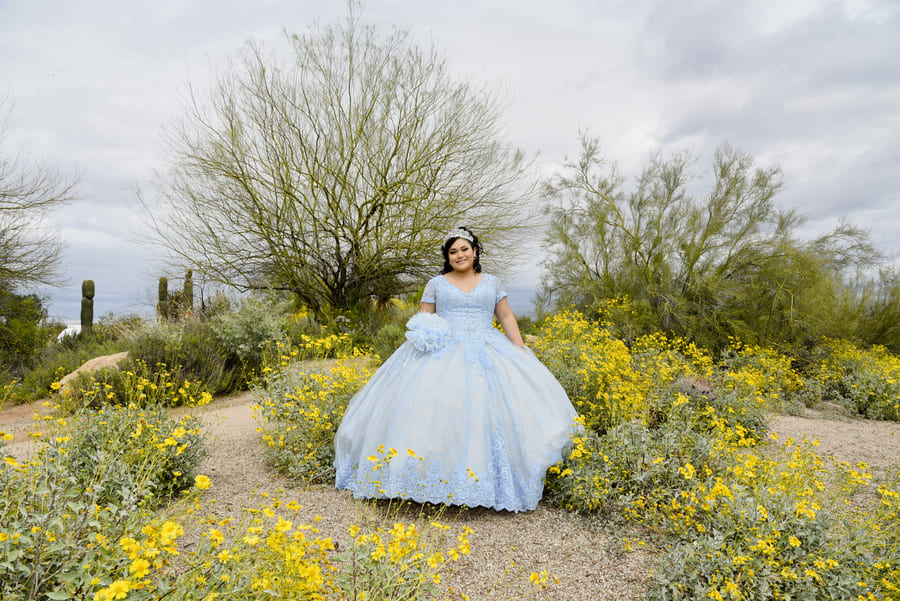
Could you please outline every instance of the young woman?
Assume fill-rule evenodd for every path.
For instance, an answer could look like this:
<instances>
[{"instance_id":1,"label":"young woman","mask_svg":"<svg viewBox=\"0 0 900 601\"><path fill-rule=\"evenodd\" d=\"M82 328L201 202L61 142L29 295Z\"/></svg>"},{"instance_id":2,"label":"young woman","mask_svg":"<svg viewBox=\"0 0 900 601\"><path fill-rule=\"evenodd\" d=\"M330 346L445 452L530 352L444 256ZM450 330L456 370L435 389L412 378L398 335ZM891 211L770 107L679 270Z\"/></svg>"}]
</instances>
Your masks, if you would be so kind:
<instances>
[{"instance_id":1,"label":"young woman","mask_svg":"<svg viewBox=\"0 0 900 601\"><path fill-rule=\"evenodd\" d=\"M408 322L407 340L383 365L351 401L335 438L336 487L350 489L356 497L409 499L413 501L487 507L512 511L533 510L541 499L546 469L560 459L575 425L576 413L560 384L524 344L499 279L482 272L480 264L481 245L467 228L451 230L442 247L444 265L442 274L431 279L425 287L419 313ZM506 335L492 327L495 315Z\"/></svg>"}]
</instances>

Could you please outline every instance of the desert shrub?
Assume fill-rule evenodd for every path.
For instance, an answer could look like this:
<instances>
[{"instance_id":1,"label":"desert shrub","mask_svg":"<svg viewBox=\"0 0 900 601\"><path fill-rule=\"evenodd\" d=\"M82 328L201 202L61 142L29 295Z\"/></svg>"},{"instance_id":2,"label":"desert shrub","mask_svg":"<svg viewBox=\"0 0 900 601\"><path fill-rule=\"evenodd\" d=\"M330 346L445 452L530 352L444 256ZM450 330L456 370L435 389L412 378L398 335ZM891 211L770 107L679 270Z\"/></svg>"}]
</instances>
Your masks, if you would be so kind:
<instances>
[{"instance_id":1,"label":"desert shrub","mask_svg":"<svg viewBox=\"0 0 900 601\"><path fill-rule=\"evenodd\" d=\"M286 315L285 322L285 331L288 342L295 345L299 343L302 335L313 336L313 337L321 335L326 329L315 317L313 313L304 306Z\"/></svg>"},{"instance_id":2,"label":"desert shrub","mask_svg":"<svg viewBox=\"0 0 900 601\"><path fill-rule=\"evenodd\" d=\"M393 324L388 324L381 327L376 334L374 341L374 351L382 362L392 355L394 351L406 341L405 335L406 331L404 326Z\"/></svg>"},{"instance_id":3,"label":"desert shrub","mask_svg":"<svg viewBox=\"0 0 900 601\"><path fill-rule=\"evenodd\" d=\"M713 360L708 354L693 343L680 338L659 332L635 338L629 349L637 370L662 387L666 387L685 378L704 380L712 379L716 372Z\"/></svg>"},{"instance_id":4,"label":"desert shrub","mask_svg":"<svg viewBox=\"0 0 900 601\"><path fill-rule=\"evenodd\" d=\"M334 437L349 400L368 380L371 375L362 358L352 357L326 363L299 362L282 358L280 363L263 368L265 376L254 389L259 402L257 409L264 421L262 430L269 463L285 474L311 482L332 482L334 477Z\"/></svg>"},{"instance_id":5,"label":"desert shrub","mask_svg":"<svg viewBox=\"0 0 900 601\"><path fill-rule=\"evenodd\" d=\"M445 598L455 562L470 554L470 528L452 528L433 519L416 523L395 522L389 525L375 519L360 518L336 542L320 535L314 523L296 523L299 504L270 498L268 505L248 511L252 518L235 521L211 519L205 522L199 544L179 567L180 580L171 576L166 584L155 589L160 596L171 590L173 598L182 599L185 590L194 590L194 599L205 599L209 593L220 594L225 598L328 599L375 599L387 601Z\"/></svg>"},{"instance_id":6,"label":"desert shrub","mask_svg":"<svg viewBox=\"0 0 900 601\"><path fill-rule=\"evenodd\" d=\"M755 491L721 485L712 501L705 501L728 515L728 520L716 519L709 531L698 521L690 535L681 537L655 566L650 599L665 600L691 598L767 600L772 599L833 599L866 598L867 594L879 590L862 580L856 556L829 533L832 521L820 513L814 516L798 514L791 499L759 499ZM699 498L704 500L715 493L710 492Z\"/></svg>"},{"instance_id":7,"label":"desert shrub","mask_svg":"<svg viewBox=\"0 0 900 601\"><path fill-rule=\"evenodd\" d=\"M117 367L108 367L80 373L67 383L66 387L60 390L60 396L58 404L60 411L65 414L72 414L82 409L98 409L106 405L112 405L121 404L122 388L122 377Z\"/></svg>"},{"instance_id":8,"label":"desert shrub","mask_svg":"<svg viewBox=\"0 0 900 601\"><path fill-rule=\"evenodd\" d=\"M863 504L854 495L872 479L863 469L818 457L810 444L766 442L740 425L718 416L711 404L700 410L685 396L672 403L672 414L655 430L638 423L622 425L601 436L590 431L576 436L566 458L548 471L547 500L571 510L633 521L666 534L670 542L655 566L649 598L670 600L694 598L730 599L813 598L880 598L900 582L896 560L900 554L898 481L879 488L878 506ZM855 509L848 509L850 498L856 498Z\"/></svg>"},{"instance_id":9,"label":"desert shrub","mask_svg":"<svg viewBox=\"0 0 900 601\"><path fill-rule=\"evenodd\" d=\"M85 486L97 489L99 503L122 505L149 504L153 507L192 486L196 469L205 453L200 433L200 419L194 416L169 417L162 407L142 408L132 406L104 407L98 412L90 411L74 417L78 422L56 459L67 473ZM98 470L103 470L103 483L98 483L93 480Z\"/></svg>"},{"instance_id":10,"label":"desert shrub","mask_svg":"<svg viewBox=\"0 0 900 601\"><path fill-rule=\"evenodd\" d=\"M397 338L397 328L404 329L406 321L415 313L418 305L396 298L382 305L363 303L346 312L323 311L315 315L303 307L287 317L285 329L288 343L302 352L304 357L311 358L333 357L352 348L365 349L369 352L376 352L383 361L404 341ZM332 348L327 347L330 339Z\"/></svg>"},{"instance_id":11,"label":"desert shrub","mask_svg":"<svg viewBox=\"0 0 900 601\"><path fill-rule=\"evenodd\" d=\"M389 526L373 519L360 519L336 540L321 535L315 522L298 522L299 503L265 495L269 502L259 507L247 507L240 519L210 517L198 520L183 515L180 521L155 520L121 538L119 545L110 545L110 552L115 554L117 569L108 571L116 580L108 579L95 587L97 599L140 598L186 600L239 599L306 599L310 600L365 599L392 601L449 597L455 563L470 553L469 528L454 529L433 519L416 523L396 522ZM190 527L196 530L188 552L179 552L179 540Z\"/></svg>"},{"instance_id":12,"label":"desert shrub","mask_svg":"<svg viewBox=\"0 0 900 601\"><path fill-rule=\"evenodd\" d=\"M856 493L872 479L863 466L851 466L816 456L813 445L767 441L766 412L786 409L808 384L793 368L790 359L773 350L732 342L717 365L694 345L658 334L634 338L629 348L612 337L606 328L569 311L546 319L535 351L558 377L577 406L586 429L577 433L563 460L548 471L545 492L550 503L576 512L602 515L606 519L628 519L667 536L666 550L655 566L649 596L654 599L882 598L897 593L900 538L896 533L900 498L895 484L879 488L878 509ZM863 415L885 415L899 396L889 388L897 381L893 357L878 350L863 352L846 343L834 343L818 357L815 385L835 398L842 397Z\"/></svg>"},{"instance_id":13,"label":"desert shrub","mask_svg":"<svg viewBox=\"0 0 900 601\"><path fill-rule=\"evenodd\" d=\"M153 520L153 511L192 483L188 481L203 453L195 417L170 418L163 413L143 411L136 408L116 408L99 412L87 411L70 419L46 418L42 447L25 463L7 455L0 464L0 486L5 493L0 497L0 595L4 600L92 598L97 590L119 579L112 577L121 564L118 552L126 533L151 532L146 528ZM156 563L161 567L170 541L158 539Z\"/></svg>"},{"instance_id":14,"label":"desert shrub","mask_svg":"<svg viewBox=\"0 0 900 601\"><path fill-rule=\"evenodd\" d=\"M90 336L81 333L64 337L60 340L52 340L42 348L34 364L20 379L17 395L20 403L48 397L51 393L51 384L79 367L87 361L96 357L118 353L126 349L128 337L132 336L148 327L141 318L134 316L116 317L112 315L102 316L94 326Z\"/></svg>"},{"instance_id":15,"label":"desert shrub","mask_svg":"<svg viewBox=\"0 0 900 601\"><path fill-rule=\"evenodd\" d=\"M600 434L635 420L648 424L659 419L659 408L669 402L671 389L686 379L708 384L715 372L711 358L691 343L659 334L644 336L635 340L630 349L621 341L613 338L604 326L587 320L579 312L562 312L546 318L538 331L538 337L533 346L535 353L561 383L584 421L584 425Z\"/></svg>"},{"instance_id":16,"label":"desert shrub","mask_svg":"<svg viewBox=\"0 0 900 601\"><path fill-rule=\"evenodd\" d=\"M313 359L317 360L347 357L363 354L367 354L370 352L368 348L356 346L355 337L348 333L322 335L317 337L301 335L299 342L291 352L295 352L295 358L302 359Z\"/></svg>"},{"instance_id":17,"label":"desert shrub","mask_svg":"<svg viewBox=\"0 0 900 601\"><path fill-rule=\"evenodd\" d=\"M35 294L23 295L15 294L0 285L0 373L6 372L11 377L20 377L35 364L42 348L52 340L59 328L45 323L46 311L40 298Z\"/></svg>"},{"instance_id":18,"label":"desert shrub","mask_svg":"<svg viewBox=\"0 0 900 601\"><path fill-rule=\"evenodd\" d=\"M90 336L82 332L62 337L52 348L57 350L66 351L99 345L103 348L110 343L123 343L128 337L149 327L148 322L138 315L127 315L119 316L109 313L100 317L94 324Z\"/></svg>"},{"instance_id":19,"label":"desert shrub","mask_svg":"<svg viewBox=\"0 0 900 601\"><path fill-rule=\"evenodd\" d=\"M172 373L160 364L151 369L144 362L128 358L118 367L106 368L80 373L60 391L58 407L63 413L73 413L85 408L100 409L106 406L149 408L205 405L213 399L202 381L181 380L178 372ZM61 389L58 383L51 388Z\"/></svg>"},{"instance_id":20,"label":"desert shrub","mask_svg":"<svg viewBox=\"0 0 900 601\"><path fill-rule=\"evenodd\" d=\"M101 573L108 564L107 555L98 541L117 540L126 529L139 529L140 509L131 505L102 505L98 503L101 489L87 492L81 484L50 464L30 465L26 468L7 459L6 465L0 467L0 484L5 492L0 499L0 514L3 524L0 528L0 598L11 601L56 598L91 598L91 573ZM48 597L62 592L66 596ZM102 484L103 480L100 474L97 479Z\"/></svg>"},{"instance_id":21,"label":"desert shrub","mask_svg":"<svg viewBox=\"0 0 900 601\"><path fill-rule=\"evenodd\" d=\"M539 331L539 337L532 347L535 353L563 386L580 415L584 417L584 425L600 434L621 423L640 418L644 403L639 375L632 368L631 355L624 343L611 337L607 331L588 321L578 312L562 312L545 319Z\"/></svg>"},{"instance_id":22,"label":"desert shrub","mask_svg":"<svg viewBox=\"0 0 900 601\"><path fill-rule=\"evenodd\" d=\"M280 341L270 342L263 345L261 354L262 364L259 374L264 378L275 369L279 369L292 362L304 360L317 361L355 357L371 354L371 349L364 347L360 348L355 345L353 336L349 334L330 334L324 333L316 336L301 334L297 343Z\"/></svg>"},{"instance_id":23,"label":"desert shrub","mask_svg":"<svg viewBox=\"0 0 900 601\"><path fill-rule=\"evenodd\" d=\"M656 318L654 309L646 299L635 300L623 294L613 297L600 298L593 301L588 309L588 314L596 316L603 326L615 338L623 341L630 346L636 339L659 330L659 322Z\"/></svg>"},{"instance_id":24,"label":"desert shrub","mask_svg":"<svg viewBox=\"0 0 900 601\"><path fill-rule=\"evenodd\" d=\"M161 324L143 331L129 341L130 356L136 361L140 361L154 369L158 368L170 371L177 381L201 381L212 395L237 389L244 385L241 363L238 357L232 354L219 337L211 323L197 319L188 319L178 324Z\"/></svg>"},{"instance_id":25,"label":"desert shrub","mask_svg":"<svg viewBox=\"0 0 900 601\"><path fill-rule=\"evenodd\" d=\"M692 489L687 488L679 504L684 526L656 567L650 599L682 599L687 597L764 599L781 598L837 599L856 598L890 598L900 575L895 562L900 550L895 535L880 536L897 527L896 485L879 488L882 499L877 508L868 505L849 510L847 500L872 477L844 464L827 465L806 442L796 445L789 439L783 446L768 445L763 454L750 449L730 449L728 470L720 475L697 480Z\"/></svg>"},{"instance_id":26,"label":"desert shrub","mask_svg":"<svg viewBox=\"0 0 900 601\"><path fill-rule=\"evenodd\" d=\"M402 298L392 298L382 303L362 303L352 308L345 316L348 321L343 324L337 324L339 332L346 332L353 335L355 346L369 346L373 345L379 331L386 326L404 326L407 320L418 311L419 303Z\"/></svg>"},{"instance_id":27,"label":"desert shrub","mask_svg":"<svg viewBox=\"0 0 900 601\"><path fill-rule=\"evenodd\" d=\"M81 481L56 462L40 460L22 466L10 458L0 463L0 482L7 493L0 500L0 596L6 601L24 601L32 599L173 599L182 601L204 599L376 599L391 600L443 598L449 595L455 562L470 554L469 528L452 529L432 518L386 524L383 519L361 516L336 542L319 534L315 521L305 523L297 521L300 504L264 494L268 504L245 508L238 518L201 517L200 490L210 487L209 477L196 476L190 495L155 512L133 494L122 495L118 503L102 501L103 492L118 488L107 486L105 463L114 459L106 456L90 480ZM113 482L127 488L140 482L135 476L122 483L113 469ZM133 444L144 449L155 448L156 444L140 437ZM59 459L61 454L50 451L39 456ZM143 423L136 413L130 427ZM532 582L547 577L532 574Z\"/></svg>"},{"instance_id":28,"label":"desert shrub","mask_svg":"<svg viewBox=\"0 0 900 601\"><path fill-rule=\"evenodd\" d=\"M643 516L643 509L655 505L665 505L682 494L685 474L711 474L723 471L722 439L740 447L753 446L767 429L763 419L753 423L753 429L746 428L732 415L704 397L692 397L674 390L665 404L667 413L652 428L637 421L622 424L602 435L586 430L574 436L572 446L564 460L549 469L547 479L547 495L552 504L582 513L627 514L633 517Z\"/></svg>"},{"instance_id":29,"label":"desert shrub","mask_svg":"<svg viewBox=\"0 0 900 601\"><path fill-rule=\"evenodd\" d=\"M893 599L900 597L900 470L896 470L891 477L877 487L877 496L873 506L864 508L855 514L855 520L851 522L846 544L856 552L856 556L866 563L860 567L875 581L879 583L886 598Z\"/></svg>"},{"instance_id":30,"label":"desert shrub","mask_svg":"<svg viewBox=\"0 0 900 601\"><path fill-rule=\"evenodd\" d=\"M65 337L63 343L51 343L42 351L40 359L36 365L23 376L20 385L19 395L23 403L42 398L47 398L51 393L51 384L79 367L89 360L97 357L116 353L123 350L124 342L106 339L96 339L78 336L74 337Z\"/></svg>"},{"instance_id":31,"label":"desert shrub","mask_svg":"<svg viewBox=\"0 0 900 601\"><path fill-rule=\"evenodd\" d=\"M255 300L245 300L237 310L218 314L212 321L216 333L228 351L239 359L244 374L256 373L262 365L263 351L266 344L285 340L285 319L281 316L286 312L285 308L272 305Z\"/></svg>"},{"instance_id":32,"label":"desert shrub","mask_svg":"<svg viewBox=\"0 0 900 601\"><path fill-rule=\"evenodd\" d=\"M517 315L517 322L520 332L523 336L533 336L537 334L538 330L538 322L532 317L528 315Z\"/></svg>"},{"instance_id":33,"label":"desert shrub","mask_svg":"<svg viewBox=\"0 0 900 601\"><path fill-rule=\"evenodd\" d=\"M771 348L763 348L757 345L745 345L732 338L729 345L720 355L719 366L722 370L722 383L725 389L733 392L743 399L765 409L783 411L789 408L803 385L803 379L793 368L791 358Z\"/></svg>"},{"instance_id":34,"label":"desert shrub","mask_svg":"<svg viewBox=\"0 0 900 601\"><path fill-rule=\"evenodd\" d=\"M10 382L0 384L0 410L6 409L8 407L17 404L16 394L17 388L17 381L12 381ZM6 434L0 431L0 448L7 440ZM11 440L11 435L9 435L9 439Z\"/></svg>"},{"instance_id":35,"label":"desert shrub","mask_svg":"<svg viewBox=\"0 0 900 601\"><path fill-rule=\"evenodd\" d=\"M827 340L814 351L815 365L805 383L807 394L812 396L811 390L820 395L821 399L843 405L856 414L872 419L900 421L900 359L883 347L876 346L864 350L849 342L841 340Z\"/></svg>"}]
</instances>

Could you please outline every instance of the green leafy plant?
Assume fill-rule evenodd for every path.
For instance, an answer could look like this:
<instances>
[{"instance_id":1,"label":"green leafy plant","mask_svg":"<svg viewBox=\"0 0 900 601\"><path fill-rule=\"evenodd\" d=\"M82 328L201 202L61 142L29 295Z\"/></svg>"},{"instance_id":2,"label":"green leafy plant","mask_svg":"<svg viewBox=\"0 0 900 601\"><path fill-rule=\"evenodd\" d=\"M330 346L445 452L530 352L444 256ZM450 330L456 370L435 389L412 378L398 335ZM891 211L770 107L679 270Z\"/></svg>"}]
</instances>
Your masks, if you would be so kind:
<instances>
[{"instance_id":1,"label":"green leafy plant","mask_svg":"<svg viewBox=\"0 0 900 601\"><path fill-rule=\"evenodd\" d=\"M383 361L392 355L394 351L406 341L405 335L406 330L403 326L392 324L388 324L381 327L376 334L374 342L374 350L381 360Z\"/></svg>"},{"instance_id":2,"label":"green leafy plant","mask_svg":"<svg viewBox=\"0 0 900 601\"><path fill-rule=\"evenodd\" d=\"M214 329L228 352L239 358L245 375L257 372L262 367L264 347L268 344L285 341L285 308L272 305L254 300L247 300L241 304L238 310L220 314L213 318Z\"/></svg>"},{"instance_id":3,"label":"green leafy plant","mask_svg":"<svg viewBox=\"0 0 900 601\"><path fill-rule=\"evenodd\" d=\"M125 359L119 367L107 368L80 373L61 390L58 406L64 412L73 413L85 408L99 409L110 406L148 408L204 405L212 401L212 396L201 381L182 380L179 373L172 373L161 364L151 368L141 360ZM50 387L60 389L58 383Z\"/></svg>"},{"instance_id":4,"label":"green leafy plant","mask_svg":"<svg viewBox=\"0 0 900 601\"><path fill-rule=\"evenodd\" d=\"M140 332L129 341L128 349L132 358L154 368L158 366L173 373L177 380L203 382L210 393L215 394L240 388L244 383L240 359L231 353L210 322L191 317L177 324L164 323Z\"/></svg>"},{"instance_id":5,"label":"green leafy plant","mask_svg":"<svg viewBox=\"0 0 900 601\"><path fill-rule=\"evenodd\" d=\"M854 413L873 419L900 421L900 358L879 346L864 349L844 340L827 340L815 350L816 367L807 380L806 389L816 389L822 399L840 404Z\"/></svg>"},{"instance_id":6,"label":"green leafy plant","mask_svg":"<svg viewBox=\"0 0 900 601\"><path fill-rule=\"evenodd\" d=\"M40 354L42 348L50 342L57 331L45 324L46 312L41 300L36 294L21 295L11 292L0 285L0 374L6 372L11 377L22 377L35 363Z\"/></svg>"},{"instance_id":7,"label":"green leafy plant","mask_svg":"<svg viewBox=\"0 0 900 601\"><path fill-rule=\"evenodd\" d=\"M126 533L142 531L154 518L155 511L194 483L190 480L203 453L196 417L169 418L164 412L151 412L134 408L110 408L100 412L86 411L67 419L49 417L42 422L44 443L28 462L5 456L0 464L0 486L5 493L0 497L0 595L4 600L92 598L97 589L118 580L112 577L120 565L117 549Z\"/></svg>"},{"instance_id":8,"label":"green leafy plant","mask_svg":"<svg viewBox=\"0 0 900 601\"><path fill-rule=\"evenodd\" d=\"M313 482L331 482L334 477L334 437L349 400L368 380L371 374L361 358L348 358L338 361L308 364L285 359L274 367L264 366L265 376L254 389L259 400L257 410L264 421L262 427L263 439L267 446L267 458L275 468L294 477Z\"/></svg>"}]
</instances>

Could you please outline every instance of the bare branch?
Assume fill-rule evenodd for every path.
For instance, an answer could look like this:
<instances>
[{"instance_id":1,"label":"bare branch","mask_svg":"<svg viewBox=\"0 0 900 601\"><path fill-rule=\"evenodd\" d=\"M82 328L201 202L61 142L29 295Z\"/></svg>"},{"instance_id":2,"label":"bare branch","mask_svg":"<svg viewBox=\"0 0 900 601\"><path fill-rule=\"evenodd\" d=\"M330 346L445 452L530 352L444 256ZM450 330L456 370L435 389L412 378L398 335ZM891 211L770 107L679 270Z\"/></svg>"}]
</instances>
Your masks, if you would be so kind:
<instances>
[{"instance_id":1,"label":"bare branch","mask_svg":"<svg viewBox=\"0 0 900 601\"><path fill-rule=\"evenodd\" d=\"M4 112L4 102L0 100L0 286L7 289L38 284L60 285L61 281L60 262L62 245L56 233L49 230L45 224L45 220L51 211L75 198L77 178L66 179L44 162L30 161L18 153L7 155L3 147L10 108Z\"/></svg>"}]
</instances>

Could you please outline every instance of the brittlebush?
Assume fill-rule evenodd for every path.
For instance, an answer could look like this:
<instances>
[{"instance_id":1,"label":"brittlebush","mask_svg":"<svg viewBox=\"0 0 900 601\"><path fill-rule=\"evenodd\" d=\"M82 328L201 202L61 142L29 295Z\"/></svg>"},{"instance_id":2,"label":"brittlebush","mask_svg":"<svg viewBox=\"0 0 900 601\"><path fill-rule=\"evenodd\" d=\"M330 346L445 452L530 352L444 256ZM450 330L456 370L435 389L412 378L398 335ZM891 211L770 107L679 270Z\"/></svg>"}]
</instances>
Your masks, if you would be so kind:
<instances>
[{"instance_id":1,"label":"brittlebush","mask_svg":"<svg viewBox=\"0 0 900 601\"><path fill-rule=\"evenodd\" d=\"M372 376L364 352L351 346L339 352L337 358L302 361L303 352L281 346L278 353L270 354L262 369L263 376L253 388L259 403L253 409L262 421L261 429L269 463L283 473L313 483L334 482L334 449L333 440L349 400ZM325 337L321 343L310 343L310 348L334 348L332 337Z\"/></svg>"},{"instance_id":2,"label":"brittlebush","mask_svg":"<svg viewBox=\"0 0 900 601\"><path fill-rule=\"evenodd\" d=\"M548 318L536 350L574 398L584 428L576 433L563 461L548 470L547 499L567 509L635 522L666 536L667 544L654 569L650 599L900 599L900 553L900 477L880 485L875 496L864 493L873 479L865 465L853 466L815 454L816 442L781 442L766 436L766 411L785 407L807 384L792 368L790 360L773 350L733 343L717 364L689 344L658 335L636 340L629 348L579 314L570 311ZM847 344L833 344L819 371L821 384L878 407L879 392L893 387L892 359L871 351L864 353Z\"/></svg>"}]
</instances>

